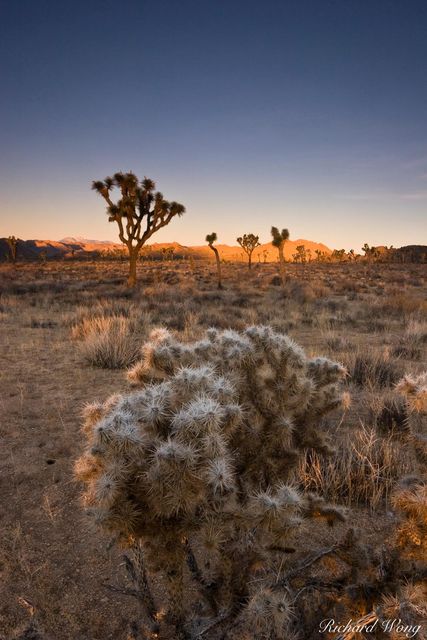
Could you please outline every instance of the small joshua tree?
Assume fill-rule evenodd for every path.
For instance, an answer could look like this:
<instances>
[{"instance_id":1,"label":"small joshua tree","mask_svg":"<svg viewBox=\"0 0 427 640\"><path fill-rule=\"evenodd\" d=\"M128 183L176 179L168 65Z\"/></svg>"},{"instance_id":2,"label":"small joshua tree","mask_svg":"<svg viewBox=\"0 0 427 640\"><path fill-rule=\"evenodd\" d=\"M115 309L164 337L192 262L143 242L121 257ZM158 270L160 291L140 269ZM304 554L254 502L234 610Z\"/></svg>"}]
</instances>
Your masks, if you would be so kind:
<instances>
[{"instance_id":1,"label":"small joshua tree","mask_svg":"<svg viewBox=\"0 0 427 640\"><path fill-rule=\"evenodd\" d=\"M252 234L244 234L243 237L238 237L237 241L247 255L248 257L248 268L251 269L252 263L252 253L256 247L260 246L259 240L259 236L254 236L256 235Z\"/></svg>"},{"instance_id":2,"label":"small joshua tree","mask_svg":"<svg viewBox=\"0 0 427 640\"><path fill-rule=\"evenodd\" d=\"M307 255L305 245L298 245L296 248L296 252L293 256L294 261L298 263L305 264L307 260Z\"/></svg>"},{"instance_id":3,"label":"small joshua tree","mask_svg":"<svg viewBox=\"0 0 427 640\"><path fill-rule=\"evenodd\" d=\"M136 271L138 256L141 249L150 237L161 228L165 226L176 216L181 216L185 211L185 206L176 202L168 202L160 192L155 192L155 183L146 177L140 182L132 172L126 173L119 172L101 181L92 182L92 188L100 194L107 203L107 210L109 222L116 222L119 229L119 238L127 247L129 254L129 267L128 286L133 287L136 283ZM119 198L115 204L111 197L114 188L118 189L120 193Z\"/></svg>"},{"instance_id":4,"label":"small joshua tree","mask_svg":"<svg viewBox=\"0 0 427 640\"><path fill-rule=\"evenodd\" d=\"M103 404L94 403L86 408L84 429L88 440L87 450L76 464L76 475L85 485L84 501L89 514L103 527L135 552L131 572L138 589L143 638L195 638L203 634L205 639L287 638L292 609L291 599L270 568L272 559L291 552L294 538L305 518L319 517L332 524L342 513L314 495L302 496L291 483L296 463L306 447L325 452L331 448L321 427L327 414L341 404L340 382L346 373L340 365L323 358L309 358L290 338L267 327L253 326L242 332L209 330L204 338L194 343L181 343L164 329L154 331L142 350L143 357L128 374L136 389L133 393L113 396Z\"/></svg>"},{"instance_id":5,"label":"small joshua tree","mask_svg":"<svg viewBox=\"0 0 427 640\"><path fill-rule=\"evenodd\" d=\"M17 247L18 241L15 236L9 236L7 239L10 254L10 258L13 263L16 263L17 255Z\"/></svg>"},{"instance_id":6,"label":"small joshua tree","mask_svg":"<svg viewBox=\"0 0 427 640\"><path fill-rule=\"evenodd\" d=\"M289 229L283 229L280 232L279 229L273 226L271 229L272 241L272 245L278 249L279 256L280 270L282 284L284 287L285 281L285 268L284 247L285 243L289 238Z\"/></svg>"},{"instance_id":7,"label":"small joshua tree","mask_svg":"<svg viewBox=\"0 0 427 640\"><path fill-rule=\"evenodd\" d=\"M345 260L346 256L345 249L339 249L341 250L334 249L332 253L331 258L333 261L342 262Z\"/></svg>"},{"instance_id":8,"label":"small joshua tree","mask_svg":"<svg viewBox=\"0 0 427 640\"><path fill-rule=\"evenodd\" d=\"M362 249L365 254L365 257L369 265L370 264L378 259L378 258L380 254L379 253L378 248L373 246L371 248L366 242L362 248Z\"/></svg>"},{"instance_id":9,"label":"small joshua tree","mask_svg":"<svg viewBox=\"0 0 427 640\"><path fill-rule=\"evenodd\" d=\"M218 250L213 244L217 239L217 235L214 231L213 233L207 235L205 239L208 245L215 255L217 271L218 285L218 289L222 289L221 268L221 264Z\"/></svg>"}]
</instances>

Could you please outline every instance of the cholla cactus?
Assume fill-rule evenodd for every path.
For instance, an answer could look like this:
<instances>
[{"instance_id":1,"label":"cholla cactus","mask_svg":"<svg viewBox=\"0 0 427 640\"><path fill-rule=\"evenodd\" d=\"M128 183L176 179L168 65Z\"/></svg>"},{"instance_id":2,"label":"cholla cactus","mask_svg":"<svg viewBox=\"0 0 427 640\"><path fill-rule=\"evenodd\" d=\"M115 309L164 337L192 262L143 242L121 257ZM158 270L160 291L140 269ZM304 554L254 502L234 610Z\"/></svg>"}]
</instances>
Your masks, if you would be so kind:
<instances>
[{"instance_id":1,"label":"cholla cactus","mask_svg":"<svg viewBox=\"0 0 427 640\"><path fill-rule=\"evenodd\" d=\"M416 584L406 583L402 588L398 596L388 595L382 598L381 606L382 628L386 630L391 640L404 640L410 637L416 638L419 640L425 640L426 636L424 632L427 615L427 585L425 582Z\"/></svg>"},{"instance_id":2,"label":"cholla cactus","mask_svg":"<svg viewBox=\"0 0 427 640\"><path fill-rule=\"evenodd\" d=\"M405 396L409 407L411 411L424 414L427 414L427 371L417 376L407 375L402 378L398 383L396 389L399 392Z\"/></svg>"},{"instance_id":3,"label":"cholla cactus","mask_svg":"<svg viewBox=\"0 0 427 640\"><path fill-rule=\"evenodd\" d=\"M128 374L136 389L128 395L114 396L104 404L92 404L86 408L84 429L88 439L88 449L76 464L76 476L86 484L84 499L88 511L102 527L117 535L125 544L137 545L145 572L163 577L168 595L167 613L161 621L151 605L145 607L148 629L157 633L162 624L174 624L176 638L187 631L193 614L187 586L189 572L212 615L227 615L227 628L242 629L258 629L256 638L282 638L290 615L289 602L263 582L261 590L252 592L248 586L254 574L265 573L272 554L290 549L294 532L305 517L324 517L330 524L341 513L313 496L303 497L289 484L294 466L303 449L329 450L329 445L320 428L322 417L341 403L340 382L346 373L341 365L322 358L309 359L291 339L266 327L254 326L242 332L209 330L203 340L189 344L180 343L165 329L156 330L142 350L143 358ZM154 600L144 579L147 602Z\"/></svg>"},{"instance_id":4,"label":"cholla cactus","mask_svg":"<svg viewBox=\"0 0 427 640\"><path fill-rule=\"evenodd\" d=\"M404 396L410 418L410 424L411 438L414 445L414 449L417 456L421 472L425 474L427 467L427 437L425 431L425 421L427 414L427 371L416 376L410 375L404 376L398 383L396 387L397 391Z\"/></svg>"},{"instance_id":5,"label":"cholla cactus","mask_svg":"<svg viewBox=\"0 0 427 640\"><path fill-rule=\"evenodd\" d=\"M410 477L402 480L399 487L395 490L392 499L393 506L401 517L401 521L397 527L395 541L404 558L424 561L427 556L427 484L417 477Z\"/></svg>"}]
</instances>

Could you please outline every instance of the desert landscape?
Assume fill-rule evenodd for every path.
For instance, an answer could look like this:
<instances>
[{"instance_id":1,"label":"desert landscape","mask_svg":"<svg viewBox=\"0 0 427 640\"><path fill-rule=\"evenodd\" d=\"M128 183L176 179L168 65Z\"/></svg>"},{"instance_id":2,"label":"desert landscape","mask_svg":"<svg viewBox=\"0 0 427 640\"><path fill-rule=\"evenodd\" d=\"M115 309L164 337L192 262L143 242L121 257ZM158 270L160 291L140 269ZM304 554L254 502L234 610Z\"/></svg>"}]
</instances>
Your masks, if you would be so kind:
<instances>
[{"instance_id":1,"label":"desert landscape","mask_svg":"<svg viewBox=\"0 0 427 640\"><path fill-rule=\"evenodd\" d=\"M75 0L3 1L0 10L1 88L0 115L0 640L427 640L427 82L427 3L423 0L179 0Z\"/></svg>"},{"instance_id":2,"label":"desert landscape","mask_svg":"<svg viewBox=\"0 0 427 640\"><path fill-rule=\"evenodd\" d=\"M304 493L313 492L344 508L345 517L331 526L328 518L306 520L293 538L294 553L273 552L267 569L254 570L255 579L280 581L306 559L339 543L350 531L358 535L354 555L368 558L355 571L354 560L330 552L288 583L283 593L292 599L305 590L292 605L294 612L289 624L301 633L302 614L304 638L316 637L319 621L325 618L358 619L385 602L410 624L420 623L425 600L425 538L396 542L404 518L393 500L402 478L418 476L425 467L425 422L395 385L407 375L414 381L425 369L427 340L425 264L286 264L286 283L282 287L277 263L255 263L250 271L245 264L228 262L222 265L224 290L217 290L215 263L203 260L195 264L171 259L138 265L138 288L131 291L123 285L128 266L122 261L53 261L1 265L2 425L2 463L1 637L73 639L142 638L141 617L123 557L127 549L113 543L114 536L100 533L81 507L81 485L75 480L74 465L85 447L80 418L86 403L103 402L112 394L132 391L124 373L140 358L140 350L154 328L164 327L185 344L203 337L208 329L243 331L249 326L266 325L302 345L308 357L322 355L342 364L348 372L343 382L346 399L344 405L334 410L326 424L332 450L328 455L302 452L292 473L292 486ZM400 543L398 567L404 573L399 585L394 579L381 583L381 564ZM266 638L262 631L253 635L243 628L232 638ZM199 637L223 637L224 627ZM425 385L421 391L419 411L425 410Z\"/></svg>"}]
</instances>

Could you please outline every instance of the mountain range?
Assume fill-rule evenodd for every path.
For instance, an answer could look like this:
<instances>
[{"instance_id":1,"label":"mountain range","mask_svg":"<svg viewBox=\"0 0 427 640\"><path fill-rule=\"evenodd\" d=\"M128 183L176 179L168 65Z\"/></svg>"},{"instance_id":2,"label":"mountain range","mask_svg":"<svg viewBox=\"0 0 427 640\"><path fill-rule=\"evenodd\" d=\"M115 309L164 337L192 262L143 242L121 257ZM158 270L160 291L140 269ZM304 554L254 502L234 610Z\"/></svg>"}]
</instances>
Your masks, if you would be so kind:
<instances>
[{"instance_id":1,"label":"mountain range","mask_svg":"<svg viewBox=\"0 0 427 640\"><path fill-rule=\"evenodd\" d=\"M18 240L17 249L17 258L28 260L44 258L89 258L100 254L107 255L117 255L121 252L126 252L126 246L109 241L102 241L77 237L66 237L59 241L43 240ZM173 251L174 256L180 257L207 258L213 258L214 254L207 244L198 246L187 246L174 242L169 243L154 243L146 245L143 250L144 254L154 257L162 256L165 251ZM313 257L315 257L315 251L319 250L329 255L333 251L324 244L302 239L287 241L285 245L285 257L289 259L296 251L297 245L303 245L312 252ZM270 243L264 243L255 249L253 255L253 261L276 261L278 253L276 248ZM217 244L216 246L222 258L228 260L242 260L243 249L238 245ZM6 238L0 238L0 260L8 259L9 249Z\"/></svg>"}]
</instances>

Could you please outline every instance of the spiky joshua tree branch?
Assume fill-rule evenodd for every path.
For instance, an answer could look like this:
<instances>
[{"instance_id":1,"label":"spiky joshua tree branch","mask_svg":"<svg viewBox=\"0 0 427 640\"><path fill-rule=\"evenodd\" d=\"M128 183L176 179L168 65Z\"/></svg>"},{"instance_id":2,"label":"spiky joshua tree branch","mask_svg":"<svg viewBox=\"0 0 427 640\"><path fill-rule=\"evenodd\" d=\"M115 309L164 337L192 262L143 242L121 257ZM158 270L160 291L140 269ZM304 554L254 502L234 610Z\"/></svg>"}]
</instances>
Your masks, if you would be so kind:
<instances>
[{"instance_id":1,"label":"spiky joshua tree branch","mask_svg":"<svg viewBox=\"0 0 427 640\"><path fill-rule=\"evenodd\" d=\"M107 177L102 181L93 181L92 188L103 197L107 204L108 221L117 223L121 242L126 245L129 253L130 268L129 269L128 286L133 287L136 282L136 268L139 252L149 238L161 228L167 225L176 216L181 216L185 211L185 207L178 202L165 200L162 193L155 191L155 183L146 177L140 182L133 172L124 173L118 172L111 177ZM112 199L112 192L116 187L121 195L115 204Z\"/></svg>"}]
</instances>

